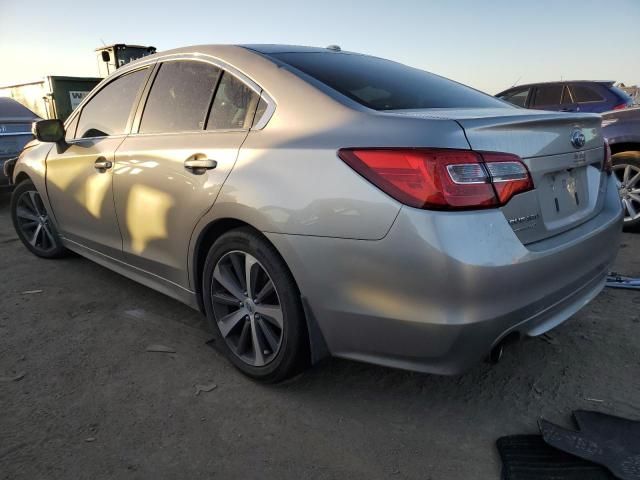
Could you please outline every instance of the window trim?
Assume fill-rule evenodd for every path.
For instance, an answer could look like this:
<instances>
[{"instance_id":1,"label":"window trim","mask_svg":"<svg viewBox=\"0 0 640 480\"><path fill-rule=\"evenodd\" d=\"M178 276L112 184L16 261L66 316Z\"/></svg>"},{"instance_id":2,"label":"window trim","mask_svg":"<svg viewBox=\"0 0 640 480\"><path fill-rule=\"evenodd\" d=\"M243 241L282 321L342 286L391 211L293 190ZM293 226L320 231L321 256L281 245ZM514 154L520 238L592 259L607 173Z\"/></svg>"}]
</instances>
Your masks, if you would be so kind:
<instances>
[{"instance_id":1,"label":"window trim","mask_svg":"<svg viewBox=\"0 0 640 480\"><path fill-rule=\"evenodd\" d=\"M570 88L568 84L564 84L563 87L562 93L561 95L560 106L565 105L573 105L577 104L577 103L574 98L573 93ZM565 91L569 96L571 100L569 103L563 102L565 95Z\"/></svg>"},{"instance_id":2,"label":"window trim","mask_svg":"<svg viewBox=\"0 0 640 480\"><path fill-rule=\"evenodd\" d=\"M129 134L142 96L148 85L151 74L155 69L155 61L125 69L116 76L109 77L99 83L97 87L87 95L67 119L64 123L65 131L70 124L78 117L78 122L74 133L74 137L77 133L77 129L83 110L88 102L110 84L123 77L128 74L131 74L148 68L147 76L143 81L144 86L138 93L135 98L125 126L125 130L122 134L80 138L73 138L66 143L74 144L80 141L92 140L108 138L118 138L123 137Z\"/></svg>"},{"instance_id":3,"label":"window trim","mask_svg":"<svg viewBox=\"0 0 640 480\"><path fill-rule=\"evenodd\" d=\"M133 136L145 136L174 135L198 133L210 133L208 134L235 132L247 132L256 130L260 130L265 127L275 111L276 104L272 97L255 82L234 67L213 56L196 53L183 53L179 54L169 54L156 59L152 74L152 78L149 78L146 85L137 107L130 131L128 135ZM221 70L217 85L214 90L214 94L210 100L209 110L211 109L220 81L224 73L229 73L235 77L267 102L267 109L258 123L251 128L208 130L203 129L199 130L180 131L159 133L140 133L139 130L143 112L149 97L152 85L157 75L161 65L168 61L198 61L211 64Z\"/></svg>"}]
</instances>

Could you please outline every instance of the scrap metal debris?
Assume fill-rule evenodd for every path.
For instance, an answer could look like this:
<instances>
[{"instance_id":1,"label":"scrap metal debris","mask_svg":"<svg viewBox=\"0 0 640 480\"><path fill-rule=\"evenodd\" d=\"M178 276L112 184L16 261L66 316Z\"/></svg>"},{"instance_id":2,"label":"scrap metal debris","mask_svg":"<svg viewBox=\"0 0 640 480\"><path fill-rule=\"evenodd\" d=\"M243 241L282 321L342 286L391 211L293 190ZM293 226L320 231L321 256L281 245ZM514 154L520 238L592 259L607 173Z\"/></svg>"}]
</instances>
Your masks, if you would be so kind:
<instances>
[{"instance_id":1,"label":"scrap metal debris","mask_svg":"<svg viewBox=\"0 0 640 480\"><path fill-rule=\"evenodd\" d=\"M176 353L176 351L174 348L158 344L153 344L155 345L151 345L147 346L146 350L147 352L168 353Z\"/></svg>"},{"instance_id":2,"label":"scrap metal debris","mask_svg":"<svg viewBox=\"0 0 640 480\"><path fill-rule=\"evenodd\" d=\"M201 392L210 392L217 388L216 384L212 383L207 385L199 384L194 385L196 390L194 395L198 396Z\"/></svg>"},{"instance_id":3,"label":"scrap metal debris","mask_svg":"<svg viewBox=\"0 0 640 480\"><path fill-rule=\"evenodd\" d=\"M615 288L630 289L635 289L640 290L640 277L630 277L621 275L615 272L611 272L607 277L606 282L607 287Z\"/></svg>"}]
</instances>

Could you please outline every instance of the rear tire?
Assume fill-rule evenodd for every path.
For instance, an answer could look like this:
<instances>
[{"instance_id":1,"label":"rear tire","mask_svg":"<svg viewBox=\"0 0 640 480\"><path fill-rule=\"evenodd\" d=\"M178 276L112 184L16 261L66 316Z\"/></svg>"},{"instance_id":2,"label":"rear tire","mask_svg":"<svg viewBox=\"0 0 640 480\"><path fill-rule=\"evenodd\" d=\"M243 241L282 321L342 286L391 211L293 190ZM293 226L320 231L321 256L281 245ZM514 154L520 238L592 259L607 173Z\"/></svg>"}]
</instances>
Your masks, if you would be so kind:
<instances>
[{"instance_id":1,"label":"rear tire","mask_svg":"<svg viewBox=\"0 0 640 480\"><path fill-rule=\"evenodd\" d=\"M621 198L625 212L624 227L629 230L637 231L640 227L640 151L619 152L612 156L613 172L617 181Z\"/></svg>"},{"instance_id":2,"label":"rear tire","mask_svg":"<svg viewBox=\"0 0 640 480\"><path fill-rule=\"evenodd\" d=\"M256 232L249 228L240 228L225 233L213 244L206 258L203 274L203 302L209 325L226 356L241 372L255 380L267 383L282 381L300 372L309 362L309 352L305 318L297 286L285 263L272 245Z\"/></svg>"},{"instance_id":3,"label":"rear tire","mask_svg":"<svg viewBox=\"0 0 640 480\"><path fill-rule=\"evenodd\" d=\"M50 259L63 257L68 253L47 211L43 201L34 184L29 180L24 180L15 187L11 199L11 214L14 227L18 236L26 248L38 257Z\"/></svg>"}]
</instances>

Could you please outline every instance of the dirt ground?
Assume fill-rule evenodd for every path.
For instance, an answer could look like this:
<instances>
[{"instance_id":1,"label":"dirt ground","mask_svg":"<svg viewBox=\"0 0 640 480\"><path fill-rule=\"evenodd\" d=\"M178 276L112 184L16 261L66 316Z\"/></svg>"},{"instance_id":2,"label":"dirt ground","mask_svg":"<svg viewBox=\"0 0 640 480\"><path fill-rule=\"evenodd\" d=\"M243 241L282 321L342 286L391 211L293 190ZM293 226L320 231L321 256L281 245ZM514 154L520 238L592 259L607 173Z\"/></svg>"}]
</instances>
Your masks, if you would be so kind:
<instances>
[{"instance_id":1,"label":"dirt ground","mask_svg":"<svg viewBox=\"0 0 640 480\"><path fill-rule=\"evenodd\" d=\"M501 363L492 367L483 363L459 378L423 375L330 359L294 380L279 386L260 386L243 377L206 343L209 337L200 314L179 303L77 256L52 262L35 258L20 244L10 223L8 194L0 196L0 364L0 479L204 478L325 479L498 479L501 466L493 442L503 434L534 433L539 416L567 425L572 409L593 409L640 419L640 292L605 290L593 303L546 337L526 340L507 349ZM640 235L625 234L615 269L630 275L640 275ZM154 343L172 347L176 353L149 353L146 348ZM218 388L195 396L196 386L215 383Z\"/></svg>"}]
</instances>

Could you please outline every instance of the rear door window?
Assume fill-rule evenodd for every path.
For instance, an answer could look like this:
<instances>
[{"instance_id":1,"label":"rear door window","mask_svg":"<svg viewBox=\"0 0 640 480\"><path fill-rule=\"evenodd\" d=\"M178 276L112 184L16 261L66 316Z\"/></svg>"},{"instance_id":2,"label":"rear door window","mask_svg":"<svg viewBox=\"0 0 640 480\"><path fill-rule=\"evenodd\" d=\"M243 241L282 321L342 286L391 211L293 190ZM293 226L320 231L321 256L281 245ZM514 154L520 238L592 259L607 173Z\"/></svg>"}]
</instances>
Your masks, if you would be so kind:
<instances>
[{"instance_id":1,"label":"rear door window","mask_svg":"<svg viewBox=\"0 0 640 480\"><path fill-rule=\"evenodd\" d=\"M211 64L198 61L170 61L162 64L154 81L144 108L138 133L155 133L199 131L204 129L208 109L221 72L219 68Z\"/></svg>"},{"instance_id":2,"label":"rear door window","mask_svg":"<svg viewBox=\"0 0 640 480\"><path fill-rule=\"evenodd\" d=\"M321 52L276 53L271 56L289 65L366 107L377 110L419 109L424 108L510 108L504 103L493 97L437 75L388 60L364 55L343 53Z\"/></svg>"},{"instance_id":3,"label":"rear door window","mask_svg":"<svg viewBox=\"0 0 640 480\"><path fill-rule=\"evenodd\" d=\"M526 102L530 92L531 88L525 88L513 91L512 91L500 97L502 99L517 106L522 107L526 107Z\"/></svg>"},{"instance_id":4,"label":"rear door window","mask_svg":"<svg viewBox=\"0 0 640 480\"><path fill-rule=\"evenodd\" d=\"M579 103L596 102L603 101L604 99L601 95L592 88L587 86L581 85L572 85L571 88L575 101Z\"/></svg>"},{"instance_id":5,"label":"rear door window","mask_svg":"<svg viewBox=\"0 0 640 480\"><path fill-rule=\"evenodd\" d=\"M532 104L533 107L544 107L542 106L551 107L560 105L563 91L563 84L554 84L552 85L541 85L536 88L535 95Z\"/></svg>"},{"instance_id":6,"label":"rear door window","mask_svg":"<svg viewBox=\"0 0 640 480\"><path fill-rule=\"evenodd\" d=\"M208 130L249 129L253 121L259 99L259 95L255 91L231 74L226 71L223 75L216 93L206 128Z\"/></svg>"},{"instance_id":7,"label":"rear door window","mask_svg":"<svg viewBox=\"0 0 640 480\"><path fill-rule=\"evenodd\" d=\"M89 100L82 110L78 123L75 138L83 138L100 137L125 134L128 121L135 102L149 72L148 67L120 76L108 84Z\"/></svg>"}]
</instances>

